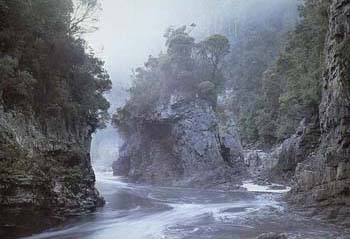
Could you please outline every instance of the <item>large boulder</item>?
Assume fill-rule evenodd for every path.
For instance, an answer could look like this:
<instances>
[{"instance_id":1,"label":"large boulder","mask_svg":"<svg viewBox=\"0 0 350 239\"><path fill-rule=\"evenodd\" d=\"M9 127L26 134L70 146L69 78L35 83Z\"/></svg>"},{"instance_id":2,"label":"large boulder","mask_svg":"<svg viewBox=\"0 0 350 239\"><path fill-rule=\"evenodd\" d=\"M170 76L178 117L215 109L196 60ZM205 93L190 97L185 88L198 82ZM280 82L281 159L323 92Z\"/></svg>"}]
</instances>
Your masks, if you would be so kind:
<instances>
[{"instance_id":1,"label":"large boulder","mask_svg":"<svg viewBox=\"0 0 350 239\"><path fill-rule=\"evenodd\" d=\"M204 186L222 184L233 180L239 173L243 164L242 149L239 143L239 139L236 133L224 131L220 134L220 123L216 114L212 106L207 101L198 98L194 100L188 101L178 96L172 96L170 101L166 104L158 106L156 111L141 120L138 124L137 129L125 136L125 144L120 148L119 159L114 165L114 173L117 175L123 175L128 177L132 181L156 184L169 185L194 186Z\"/></svg>"}]
</instances>

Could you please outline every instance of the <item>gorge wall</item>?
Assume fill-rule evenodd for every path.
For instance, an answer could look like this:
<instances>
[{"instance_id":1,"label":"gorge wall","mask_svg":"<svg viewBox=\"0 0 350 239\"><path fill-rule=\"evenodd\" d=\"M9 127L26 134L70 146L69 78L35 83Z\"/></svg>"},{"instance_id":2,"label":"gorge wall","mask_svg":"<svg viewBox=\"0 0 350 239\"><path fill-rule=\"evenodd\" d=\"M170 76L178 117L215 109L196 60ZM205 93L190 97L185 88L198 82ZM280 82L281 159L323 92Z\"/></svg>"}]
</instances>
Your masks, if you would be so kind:
<instances>
[{"instance_id":1,"label":"gorge wall","mask_svg":"<svg viewBox=\"0 0 350 239\"><path fill-rule=\"evenodd\" d=\"M0 211L1 215L0 224L0 236L3 229L9 236L11 232L21 233L34 226L43 229L69 216L74 216L93 211L99 206L103 205L103 201L95 187L95 177L90 160L91 127L79 121L76 125L67 125L63 122L58 120L60 115L51 116L45 120L45 133L42 129L42 125L31 115L16 111L5 111L1 107L0 112L0 141L1 145L0 154Z\"/></svg>"},{"instance_id":2,"label":"gorge wall","mask_svg":"<svg viewBox=\"0 0 350 239\"><path fill-rule=\"evenodd\" d=\"M349 82L350 76L350 47L350 1L346 0L333 0L330 7L329 14L329 28L325 48L326 55L325 64L325 70L323 78L322 100L320 105L321 145L318 153L310 157L304 162L298 165L296 172L296 184L291 194L294 201L311 208L316 208L322 212L322 215L328 219L336 220L345 225L350 223L344 219L349 215L350 199L350 160L350 138L349 134L350 124L349 118L350 114Z\"/></svg>"},{"instance_id":3,"label":"gorge wall","mask_svg":"<svg viewBox=\"0 0 350 239\"><path fill-rule=\"evenodd\" d=\"M86 50L86 42L82 39L80 33L85 30L71 18L74 13L74 3L70 1L38 1L34 0L22 1L0 1L0 216L0 238L24 236L28 232L33 233L33 228L43 230L55 223L60 222L70 216L79 215L93 211L98 206L102 205L103 201L95 187L95 179L90 160L90 146L92 133L103 126L107 117L109 104L102 94L111 88L111 82L103 66L103 62ZM89 15L95 8L89 2L82 2L81 9L85 9Z\"/></svg>"}]
</instances>

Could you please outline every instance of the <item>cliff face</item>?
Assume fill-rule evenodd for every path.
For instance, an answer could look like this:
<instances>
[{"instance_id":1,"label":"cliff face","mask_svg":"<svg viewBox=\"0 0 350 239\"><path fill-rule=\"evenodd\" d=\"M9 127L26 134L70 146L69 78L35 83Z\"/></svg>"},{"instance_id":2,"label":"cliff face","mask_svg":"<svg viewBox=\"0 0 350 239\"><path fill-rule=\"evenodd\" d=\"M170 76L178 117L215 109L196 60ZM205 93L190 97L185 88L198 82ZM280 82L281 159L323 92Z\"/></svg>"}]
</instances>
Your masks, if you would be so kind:
<instances>
[{"instance_id":1,"label":"cliff face","mask_svg":"<svg viewBox=\"0 0 350 239\"><path fill-rule=\"evenodd\" d=\"M313 156L301 164L298 165L296 175L296 185L293 190L292 195L293 200L307 206L312 207L320 208L328 219L337 219L347 223L343 218L349 215L350 205L350 130L350 81L350 47L350 1L346 0L333 0L330 9L330 15L329 30L325 47L326 55L326 67L323 79L323 93L320 108L321 144L319 154Z\"/></svg>"},{"instance_id":2,"label":"cliff face","mask_svg":"<svg viewBox=\"0 0 350 239\"><path fill-rule=\"evenodd\" d=\"M24 233L29 228L43 229L53 223L62 219L67 216L77 215L92 211L99 205L103 204L103 199L99 197L98 191L94 188L95 178L91 165L89 152L91 136L91 128L83 123L76 122L76 125L66 125L57 112L43 122L36 120L30 112L23 112L12 110L6 112L0 107L0 215L0 237L3 230L8 236L11 232Z\"/></svg>"},{"instance_id":3,"label":"cliff face","mask_svg":"<svg viewBox=\"0 0 350 239\"><path fill-rule=\"evenodd\" d=\"M92 211L103 202L94 186L95 178L90 161L90 149L91 133L102 127L107 119L109 104L102 94L111 89L111 82L102 62L86 49L87 44L78 33L84 28L79 24L72 29L71 17L75 14L73 1L29 1L1 1L0 6L0 174L0 237L4 238L4 229L9 236L11 230L17 234L25 233L27 229L31 232L45 228L70 216ZM83 2L80 7L88 12L96 8L89 2Z\"/></svg>"},{"instance_id":4,"label":"cliff face","mask_svg":"<svg viewBox=\"0 0 350 239\"><path fill-rule=\"evenodd\" d=\"M230 121L221 124L212 107L204 100L198 99L188 102L180 97L173 95L169 103L161 106L147 118L143 119L143 123L136 129L127 136L124 146L120 150L120 156L114 165L114 174L126 176L133 181L167 185L196 186L212 186L218 184L222 184L230 181L244 171L243 165L242 148L237 133L233 132L235 128L225 126L225 124L230 124Z\"/></svg>"}]
</instances>

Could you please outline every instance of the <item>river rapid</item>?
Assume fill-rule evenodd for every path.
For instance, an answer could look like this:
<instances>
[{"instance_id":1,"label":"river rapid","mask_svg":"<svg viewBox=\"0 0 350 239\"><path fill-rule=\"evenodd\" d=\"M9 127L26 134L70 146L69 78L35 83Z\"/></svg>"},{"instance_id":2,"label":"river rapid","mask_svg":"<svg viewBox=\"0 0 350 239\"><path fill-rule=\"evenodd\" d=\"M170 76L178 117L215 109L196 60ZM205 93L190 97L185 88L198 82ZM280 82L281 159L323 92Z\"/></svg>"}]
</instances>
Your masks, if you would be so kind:
<instances>
[{"instance_id":1,"label":"river rapid","mask_svg":"<svg viewBox=\"0 0 350 239\"><path fill-rule=\"evenodd\" d=\"M191 189L137 185L124 182L121 178L112 176L110 172L97 173L97 187L105 198L106 205L94 213L83 217L76 218L61 226L27 238L36 239L45 238L76 239L177 239L244 239L253 238L264 232L286 232L290 238L301 239L348 239L350 234L342 229L313 220L299 216L291 212L282 200L283 191L271 190L253 184L248 182L244 184L247 190L230 191Z\"/></svg>"}]
</instances>

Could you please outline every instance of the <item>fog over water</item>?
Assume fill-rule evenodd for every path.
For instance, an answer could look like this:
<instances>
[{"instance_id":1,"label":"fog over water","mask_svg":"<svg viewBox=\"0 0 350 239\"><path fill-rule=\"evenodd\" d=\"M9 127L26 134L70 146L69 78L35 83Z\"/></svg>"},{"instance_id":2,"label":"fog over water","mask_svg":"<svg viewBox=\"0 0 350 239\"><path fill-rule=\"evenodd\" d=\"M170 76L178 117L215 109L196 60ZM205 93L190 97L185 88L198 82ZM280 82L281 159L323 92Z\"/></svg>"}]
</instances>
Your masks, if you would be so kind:
<instances>
[{"instance_id":1,"label":"fog over water","mask_svg":"<svg viewBox=\"0 0 350 239\"><path fill-rule=\"evenodd\" d=\"M243 28L247 28L252 23L264 24L274 14L284 11L292 18L296 18L296 5L299 0L101 0L102 10L99 15L99 30L86 36L89 43L94 50L106 63L106 67L113 82L113 89L107 96L111 104L110 113L115 112L116 108L122 106L127 96L126 90L130 84L130 76L133 68L143 65L149 55L158 55L160 51L164 50L164 42L163 34L169 26L178 26L196 24L196 28L190 28L194 37L199 40L209 35L218 33L228 35L232 46L237 36L237 40L245 37L239 35ZM113 128L109 126L95 134L91 152L95 167L110 167L112 161L117 158L117 149L121 142Z\"/></svg>"}]
</instances>

